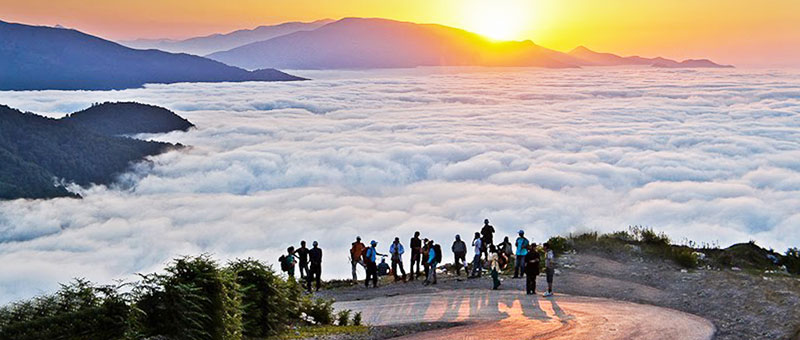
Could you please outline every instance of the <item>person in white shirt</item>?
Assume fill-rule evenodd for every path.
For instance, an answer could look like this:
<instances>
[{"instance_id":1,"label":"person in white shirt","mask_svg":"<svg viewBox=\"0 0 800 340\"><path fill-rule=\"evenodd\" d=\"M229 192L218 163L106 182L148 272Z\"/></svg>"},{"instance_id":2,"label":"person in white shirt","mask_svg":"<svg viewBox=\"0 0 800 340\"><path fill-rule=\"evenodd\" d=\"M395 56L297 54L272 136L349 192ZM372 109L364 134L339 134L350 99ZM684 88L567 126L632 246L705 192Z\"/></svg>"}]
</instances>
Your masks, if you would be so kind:
<instances>
[{"instance_id":1,"label":"person in white shirt","mask_svg":"<svg viewBox=\"0 0 800 340\"><path fill-rule=\"evenodd\" d=\"M554 254L550 246L546 241L543 245L545 252L545 267L546 279L548 286L547 292L543 295L546 297L549 297L553 295L552 290L553 281L555 265Z\"/></svg>"},{"instance_id":2,"label":"person in white shirt","mask_svg":"<svg viewBox=\"0 0 800 340\"><path fill-rule=\"evenodd\" d=\"M493 290L497 290L501 283L499 279L500 265L498 259L498 255L497 248L493 245L489 245L489 257L491 272L491 276L493 280Z\"/></svg>"},{"instance_id":3,"label":"person in white shirt","mask_svg":"<svg viewBox=\"0 0 800 340\"><path fill-rule=\"evenodd\" d=\"M474 253L472 273L471 273L470 277L474 278L476 277L480 277L482 273L482 265L481 256L482 242L480 233L476 232L472 244L474 248Z\"/></svg>"}]
</instances>

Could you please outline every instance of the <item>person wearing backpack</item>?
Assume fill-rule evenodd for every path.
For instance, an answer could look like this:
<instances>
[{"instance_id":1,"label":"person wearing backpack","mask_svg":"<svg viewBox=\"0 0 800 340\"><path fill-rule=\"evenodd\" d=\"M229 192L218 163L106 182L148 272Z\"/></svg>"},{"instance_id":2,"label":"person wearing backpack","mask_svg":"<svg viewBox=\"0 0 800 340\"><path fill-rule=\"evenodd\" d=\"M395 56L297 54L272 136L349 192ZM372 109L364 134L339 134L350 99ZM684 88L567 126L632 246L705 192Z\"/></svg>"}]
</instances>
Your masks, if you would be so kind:
<instances>
[{"instance_id":1,"label":"person wearing backpack","mask_svg":"<svg viewBox=\"0 0 800 340\"><path fill-rule=\"evenodd\" d=\"M365 268L365 264L363 258L364 251L366 247L361 241L360 236L356 236L356 241L352 243L350 251L350 257L352 273L352 279L354 284L357 283L357 266L360 265Z\"/></svg>"},{"instance_id":2,"label":"person wearing backpack","mask_svg":"<svg viewBox=\"0 0 800 340\"><path fill-rule=\"evenodd\" d=\"M517 278L521 277L525 275L525 257L528 252L529 243L528 239L524 237L524 230L519 230L518 233L519 237L517 238L515 243L517 248L516 252L515 267L514 274L513 278Z\"/></svg>"},{"instance_id":3,"label":"person wearing backpack","mask_svg":"<svg viewBox=\"0 0 800 340\"><path fill-rule=\"evenodd\" d=\"M465 242L461 240L460 235L455 235L455 240L451 248L451 249L454 254L454 266L456 270L457 276L460 276L461 267L465 265L465 259L467 250Z\"/></svg>"},{"instance_id":4,"label":"person wearing backpack","mask_svg":"<svg viewBox=\"0 0 800 340\"><path fill-rule=\"evenodd\" d=\"M435 245L433 240L430 240L428 244L428 252L429 254L427 263L429 271L426 279L424 282L425 285L435 284L437 283L436 272L437 260L441 262L441 248L439 245Z\"/></svg>"},{"instance_id":5,"label":"person wearing backpack","mask_svg":"<svg viewBox=\"0 0 800 340\"><path fill-rule=\"evenodd\" d=\"M364 259L366 264L367 272L365 283L365 287L369 287L370 280L372 280L374 288L377 288L378 276L377 263L376 261L378 256L386 256L386 255L378 253L377 248L378 242L373 239L370 243L370 247L366 248L364 255Z\"/></svg>"},{"instance_id":6,"label":"person wearing backpack","mask_svg":"<svg viewBox=\"0 0 800 340\"><path fill-rule=\"evenodd\" d=\"M406 283L406 274L403 265L402 260L402 256L404 252L404 248L400 241L399 237L395 237L394 242L390 246L389 251L391 258L392 266L392 270L394 274L394 281L396 282L400 280L400 278L398 275L398 265L400 271L402 274L402 281Z\"/></svg>"},{"instance_id":7,"label":"person wearing backpack","mask_svg":"<svg viewBox=\"0 0 800 340\"><path fill-rule=\"evenodd\" d=\"M290 278L294 279L294 270L296 261L295 256L295 248L291 246L287 248L287 254L282 255L279 259L281 264L281 268Z\"/></svg>"},{"instance_id":8,"label":"person wearing backpack","mask_svg":"<svg viewBox=\"0 0 800 340\"><path fill-rule=\"evenodd\" d=\"M318 247L318 241L312 241L313 248L308 251L308 254L310 262L310 270L306 282L306 287L308 292L311 292L311 284L314 280L316 284L316 291L320 291L321 281L321 273L322 253L322 249Z\"/></svg>"}]
</instances>

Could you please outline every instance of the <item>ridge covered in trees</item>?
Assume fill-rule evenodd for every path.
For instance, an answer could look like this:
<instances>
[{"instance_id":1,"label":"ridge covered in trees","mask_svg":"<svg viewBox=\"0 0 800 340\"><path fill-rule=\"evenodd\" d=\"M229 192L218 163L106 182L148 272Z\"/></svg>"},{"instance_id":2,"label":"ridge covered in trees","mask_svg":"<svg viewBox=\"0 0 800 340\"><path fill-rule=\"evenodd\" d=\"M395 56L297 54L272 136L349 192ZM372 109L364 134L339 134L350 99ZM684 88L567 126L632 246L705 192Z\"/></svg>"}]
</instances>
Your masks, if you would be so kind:
<instances>
[{"instance_id":1,"label":"ridge covered in trees","mask_svg":"<svg viewBox=\"0 0 800 340\"><path fill-rule=\"evenodd\" d=\"M72 197L78 197L63 186L64 181L84 186L92 184L111 184L119 174L125 171L132 163L179 146L168 143L139 140L115 135L123 133L164 132L175 130L184 130L193 125L168 110L152 106L134 103L101 104L72 115L67 119L55 119L17 110L0 104L0 165L0 199Z\"/></svg>"}]
</instances>

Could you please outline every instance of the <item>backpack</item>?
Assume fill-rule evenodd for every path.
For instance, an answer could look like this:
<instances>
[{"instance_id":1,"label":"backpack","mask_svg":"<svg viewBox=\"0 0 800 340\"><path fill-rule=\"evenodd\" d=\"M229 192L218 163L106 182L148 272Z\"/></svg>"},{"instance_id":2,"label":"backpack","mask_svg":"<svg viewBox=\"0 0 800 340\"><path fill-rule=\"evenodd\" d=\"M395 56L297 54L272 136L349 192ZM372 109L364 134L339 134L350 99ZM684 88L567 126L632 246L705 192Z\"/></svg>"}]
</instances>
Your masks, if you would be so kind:
<instances>
[{"instance_id":1,"label":"backpack","mask_svg":"<svg viewBox=\"0 0 800 340\"><path fill-rule=\"evenodd\" d=\"M371 248L373 247L369 247L364 250L364 261L367 263L374 263L371 259L371 253L369 252L375 251ZM377 258L376 259L377 261Z\"/></svg>"},{"instance_id":2,"label":"backpack","mask_svg":"<svg viewBox=\"0 0 800 340\"><path fill-rule=\"evenodd\" d=\"M437 243L434 247L435 255L435 259L434 259L436 263L441 263L442 259L442 253L441 246L438 244Z\"/></svg>"},{"instance_id":3,"label":"backpack","mask_svg":"<svg viewBox=\"0 0 800 340\"><path fill-rule=\"evenodd\" d=\"M287 272L290 269L288 264L286 260L286 255L281 255L278 259L281 269L283 272Z\"/></svg>"}]
</instances>

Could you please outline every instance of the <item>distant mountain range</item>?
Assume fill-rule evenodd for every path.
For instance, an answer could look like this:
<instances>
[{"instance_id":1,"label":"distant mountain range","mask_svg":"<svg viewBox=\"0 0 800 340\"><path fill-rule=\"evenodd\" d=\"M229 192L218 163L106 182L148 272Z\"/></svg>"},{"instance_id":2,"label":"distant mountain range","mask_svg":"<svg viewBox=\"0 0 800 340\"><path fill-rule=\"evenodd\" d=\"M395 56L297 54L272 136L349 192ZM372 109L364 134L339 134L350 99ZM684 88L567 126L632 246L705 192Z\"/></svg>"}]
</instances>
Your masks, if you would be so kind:
<instances>
[{"instance_id":1,"label":"distant mountain range","mask_svg":"<svg viewBox=\"0 0 800 340\"><path fill-rule=\"evenodd\" d=\"M205 82L278 81L299 80L303 79L269 68L250 71L194 55L169 53L156 50L136 50L93 36L69 29L8 23L0 21L0 90L40 90L49 89L72 90L92 90L119 89L139 87L147 83Z\"/></svg>"},{"instance_id":2,"label":"distant mountain range","mask_svg":"<svg viewBox=\"0 0 800 340\"><path fill-rule=\"evenodd\" d=\"M0 104L0 184L0 199L71 197L78 197L60 185L62 181L83 185L113 183L117 175L127 170L132 163L179 146L167 143L146 141L117 136L117 132L123 131L130 134L156 131L163 132L185 129L194 125L164 108L135 103L107 103L94 106L61 119L54 119L20 111ZM146 118L148 122L130 127L130 122Z\"/></svg>"},{"instance_id":3,"label":"distant mountain range","mask_svg":"<svg viewBox=\"0 0 800 340\"><path fill-rule=\"evenodd\" d=\"M725 65L720 65L708 60L688 60L680 62L662 58L622 57L607 53L598 53L581 46L566 54L537 45L530 41L514 41L496 42L474 33L446 26L431 24L420 24L383 19L367 18L345 18L309 31L299 31L263 41L252 43L225 51L209 54L209 58L248 69L271 67L290 69L340 69L395 68L426 66L532 66L556 68L566 68L588 66L647 65L657 67L677 68L686 67L732 67Z\"/></svg>"},{"instance_id":4,"label":"distant mountain range","mask_svg":"<svg viewBox=\"0 0 800 340\"><path fill-rule=\"evenodd\" d=\"M253 29L247 29L239 30L225 34L216 34L182 40L158 39L141 39L129 41L120 41L120 43L131 48L144 49L157 49L169 52L195 54L200 56L220 51L224 51L252 43L267 40L276 37L300 31L306 31L313 30L334 21L329 19L325 19L307 23L301 22L290 22L267 26L260 26Z\"/></svg>"}]
</instances>

